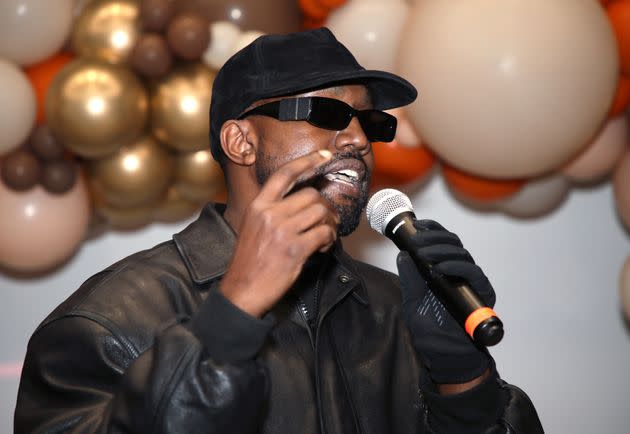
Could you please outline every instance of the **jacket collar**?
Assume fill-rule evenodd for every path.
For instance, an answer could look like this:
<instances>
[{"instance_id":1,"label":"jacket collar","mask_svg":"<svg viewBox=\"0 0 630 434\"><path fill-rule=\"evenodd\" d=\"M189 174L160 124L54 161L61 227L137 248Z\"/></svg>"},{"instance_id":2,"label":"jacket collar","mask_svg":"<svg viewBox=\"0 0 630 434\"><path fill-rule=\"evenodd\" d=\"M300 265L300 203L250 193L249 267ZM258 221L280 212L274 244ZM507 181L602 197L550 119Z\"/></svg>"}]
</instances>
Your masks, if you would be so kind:
<instances>
[{"instance_id":1,"label":"jacket collar","mask_svg":"<svg viewBox=\"0 0 630 434\"><path fill-rule=\"evenodd\" d=\"M194 283L198 285L206 284L222 276L228 268L236 242L236 235L222 216L225 209L225 204L211 204L204 207L198 219L181 231L173 236L173 240ZM341 242L336 242L332 252L333 256L342 269L352 281L353 295L361 304L368 304L367 290L359 274L354 260L343 250Z\"/></svg>"}]
</instances>

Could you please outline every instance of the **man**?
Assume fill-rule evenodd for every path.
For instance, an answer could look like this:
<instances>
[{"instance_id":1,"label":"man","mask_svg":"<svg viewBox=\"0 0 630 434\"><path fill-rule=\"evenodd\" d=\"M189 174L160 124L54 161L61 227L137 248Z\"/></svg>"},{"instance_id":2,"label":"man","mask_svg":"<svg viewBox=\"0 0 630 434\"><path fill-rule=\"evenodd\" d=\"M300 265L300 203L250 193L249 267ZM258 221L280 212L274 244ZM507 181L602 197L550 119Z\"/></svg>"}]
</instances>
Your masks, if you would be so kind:
<instances>
[{"instance_id":1,"label":"man","mask_svg":"<svg viewBox=\"0 0 630 434\"><path fill-rule=\"evenodd\" d=\"M399 255L399 277L349 258L337 238L354 231L365 203L373 160L370 141L391 140L396 124L382 109L409 104L417 95L412 85L393 74L364 70L326 28L289 35L261 37L230 59L215 78L211 111L211 150L224 169L228 191L227 206L207 205L199 219L169 241L129 257L92 277L41 324L30 340L15 413L16 432L249 433L542 433L536 413L526 394L500 380L488 353L476 347L433 297L406 254ZM495 301L491 285L455 236L433 221L418 221L417 250L441 272L466 279L491 305Z\"/></svg>"}]
</instances>

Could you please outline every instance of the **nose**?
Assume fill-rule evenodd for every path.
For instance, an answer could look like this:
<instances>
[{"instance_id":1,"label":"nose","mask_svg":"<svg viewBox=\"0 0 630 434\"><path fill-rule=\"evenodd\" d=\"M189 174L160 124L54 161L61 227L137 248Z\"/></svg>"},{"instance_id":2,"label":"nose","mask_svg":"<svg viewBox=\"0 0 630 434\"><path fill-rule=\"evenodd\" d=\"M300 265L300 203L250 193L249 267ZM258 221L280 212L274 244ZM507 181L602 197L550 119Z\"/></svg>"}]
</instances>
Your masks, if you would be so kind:
<instances>
[{"instance_id":1,"label":"nose","mask_svg":"<svg viewBox=\"0 0 630 434\"><path fill-rule=\"evenodd\" d=\"M369 152L371 145L357 117L356 116L351 119L351 121L345 129L338 132L335 141L335 145L338 150L342 151L348 148L354 148L363 155Z\"/></svg>"}]
</instances>

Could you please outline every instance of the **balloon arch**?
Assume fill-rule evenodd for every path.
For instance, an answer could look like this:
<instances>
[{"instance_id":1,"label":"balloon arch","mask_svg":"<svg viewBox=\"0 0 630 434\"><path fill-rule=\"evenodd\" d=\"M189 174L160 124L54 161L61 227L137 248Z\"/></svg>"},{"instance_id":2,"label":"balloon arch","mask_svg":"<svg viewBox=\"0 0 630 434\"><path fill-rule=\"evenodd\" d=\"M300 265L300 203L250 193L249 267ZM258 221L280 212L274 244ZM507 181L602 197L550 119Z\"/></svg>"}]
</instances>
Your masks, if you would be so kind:
<instances>
[{"instance_id":1,"label":"balloon arch","mask_svg":"<svg viewBox=\"0 0 630 434\"><path fill-rule=\"evenodd\" d=\"M264 33L282 33L323 26L329 27L366 68L395 71L414 83L421 93L417 103L392 111L400 123L394 142L372 144L377 159L372 187L419 185L430 176L443 176L454 196L467 206L505 213L519 219L545 216L560 205L572 188L612 181L620 219L630 229L630 176L629 121L626 111L630 98L630 0L524 0L508 2L481 0L117 0L4 0L0 6L0 102L5 109L0 118L0 264L6 270L30 273L52 270L73 254L82 242L107 230L134 230L152 222L176 222L194 215L205 202L225 197L222 173L208 151L208 111L215 72L233 53ZM627 264L622 274L622 299L630 313L630 283Z\"/></svg>"}]
</instances>

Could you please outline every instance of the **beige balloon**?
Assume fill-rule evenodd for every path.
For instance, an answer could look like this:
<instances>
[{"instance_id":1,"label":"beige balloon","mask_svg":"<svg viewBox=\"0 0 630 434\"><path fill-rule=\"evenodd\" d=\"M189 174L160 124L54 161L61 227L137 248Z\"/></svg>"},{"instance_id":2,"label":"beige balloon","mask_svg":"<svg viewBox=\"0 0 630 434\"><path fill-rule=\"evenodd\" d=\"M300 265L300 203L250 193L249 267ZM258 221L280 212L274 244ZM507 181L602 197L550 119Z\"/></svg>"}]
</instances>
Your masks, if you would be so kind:
<instances>
[{"instance_id":1,"label":"beige balloon","mask_svg":"<svg viewBox=\"0 0 630 434\"><path fill-rule=\"evenodd\" d=\"M87 4L76 21L71 36L71 41L73 49L78 55L87 58L98 59L113 63L119 63L124 62L129 58L130 54L142 31L139 16L139 2L132 0L101 0Z\"/></svg>"},{"instance_id":2,"label":"beige balloon","mask_svg":"<svg viewBox=\"0 0 630 434\"><path fill-rule=\"evenodd\" d=\"M615 93L618 76L618 58L615 38L603 8L594 0L423 0L415 3L411 10L399 51L399 73L417 86L420 96L409 108L409 114L423 139L439 156L460 169L489 178L521 178L541 175L558 167L586 146L603 123Z\"/></svg>"},{"instance_id":3,"label":"beige balloon","mask_svg":"<svg viewBox=\"0 0 630 434\"><path fill-rule=\"evenodd\" d=\"M129 144L122 147L115 153L102 159L90 163L90 178L94 194L102 196L105 203L114 207L127 208L140 206L155 203L165 194L173 176L174 160L173 155L148 134Z\"/></svg>"},{"instance_id":4,"label":"beige balloon","mask_svg":"<svg viewBox=\"0 0 630 434\"><path fill-rule=\"evenodd\" d=\"M410 120L404 108L393 108L395 109L385 110L397 118L397 125L395 139L402 146L411 148L422 146L422 141L416 129Z\"/></svg>"},{"instance_id":5,"label":"beige balloon","mask_svg":"<svg viewBox=\"0 0 630 434\"><path fill-rule=\"evenodd\" d=\"M583 151L566 165L562 171L565 176L572 181L578 183L590 183L600 181L611 173L620 157L628 147L630 140L630 127L628 118L624 115L621 115L608 121L593 142Z\"/></svg>"},{"instance_id":6,"label":"beige balloon","mask_svg":"<svg viewBox=\"0 0 630 434\"><path fill-rule=\"evenodd\" d=\"M190 201L198 203L204 203L213 200L216 194L224 188L224 177L220 166L213 158L209 150L202 150L188 153L181 153L176 157L175 170L175 180L174 187L182 197Z\"/></svg>"},{"instance_id":7,"label":"beige balloon","mask_svg":"<svg viewBox=\"0 0 630 434\"><path fill-rule=\"evenodd\" d=\"M625 262L622 269L620 276L620 295L621 307L624 314L628 321L630 321L630 256Z\"/></svg>"},{"instance_id":8,"label":"beige balloon","mask_svg":"<svg viewBox=\"0 0 630 434\"><path fill-rule=\"evenodd\" d=\"M377 69L391 71L395 69L396 54L403 31L405 21L409 14L410 7L402 0L390 0L386 1L349 1L342 6L332 11L325 24L335 35L353 54L361 65L367 69Z\"/></svg>"},{"instance_id":9,"label":"beige balloon","mask_svg":"<svg viewBox=\"0 0 630 434\"><path fill-rule=\"evenodd\" d=\"M568 196L570 189L570 183L565 177L559 174L553 174L529 181L522 189L513 196L497 204L497 209L514 217L523 218L532 218L544 216L558 207Z\"/></svg>"},{"instance_id":10,"label":"beige balloon","mask_svg":"<svg viewBox=\"0 0 630 434\"><path fill-rule=\"evenodd\" d=\"M71 190L61 195L53 195L46 192L40 185L26 192L20 193L9 190L0 181L0 253L0 265L18 272L33 273L47 271L69 258L79 247L87 231L90 215L89 195L83 177L79 177L77 182Z\"/></svg>"},{"instance_id":11,"label":"beige balloon","mask_svg":"<svg viewBox=\"0 0 630 434\"><path fill-rule=\"evenodd\" d=\"M129 69L97 61L75 60L62 69L54 79L48 91L46 99L46 119L54 133L64 145L82 157L91 158L98 158L112 153L123 144L132 140L142 132L146 123L148 102L146 93L140 81Z\"/></svg>"},{"instance_id":12,"label":"beige balloon","mask_svg":"<svg viewBox=\"0 0 630 434\"><path fill-rule=\"evenodd\" d=\"M151 92L151 119L152 131L157 138L174 149L181 151L195 151L209 148L209 110L212 92L212 85L215 75L208 67L200 63L195 63L177 68L155 84Z\"/></svg>"},{"instance_id":13,"label":"beige balloon","mask_svg":"<svg viewBox=\"0 0 630 434\"><path fill-rule=\"evenodd\" d=\"M615 195L616 204L621 220L629 231L630 229L630 151L626 151L620 160L614 171L613 177L614 197Z\"/></svg>"},{"instance_id":14,"label":"beige balloon","mask_svg":"<svg viewBox=\"0 0 630 434\"><path fill-rule=\"evenodd\" d=\"M234 54L232 48L241 34L240 28L235 24L229 21L217 21L210 24L210 30L211 34L209 46L203 55L204 62L211 67L216 70L220 69L227 60Z\"/></svg>"}]
</instances>

